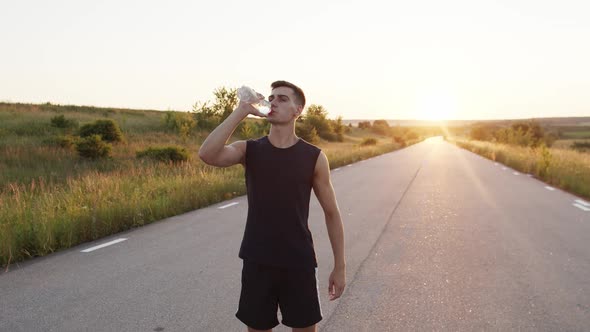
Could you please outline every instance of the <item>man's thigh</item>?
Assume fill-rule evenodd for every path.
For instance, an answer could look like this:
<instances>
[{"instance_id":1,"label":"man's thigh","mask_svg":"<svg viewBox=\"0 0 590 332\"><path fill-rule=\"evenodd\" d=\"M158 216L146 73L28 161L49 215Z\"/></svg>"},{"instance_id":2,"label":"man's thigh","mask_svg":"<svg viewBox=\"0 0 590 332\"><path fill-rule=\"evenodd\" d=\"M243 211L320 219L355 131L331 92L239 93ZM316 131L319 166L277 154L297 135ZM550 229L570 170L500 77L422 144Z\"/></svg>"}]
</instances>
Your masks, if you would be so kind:
<instances>
[{"instance_id":1,"label":"man's thigh","mask_svg":"<svg viewBox=\"0 0 590 332\"><path fill-rule=\"evenodd\" d=\"M294 328L305 328L312 327L322 319L322 315L317 284L317 268L306 268L304 269L289 269L285 271L281 279L279 298L279 304L283 318L282 323L287 326Z\"/></svg>"},{"instance_id":2,"label":"man's thigh","mask_svg":"<svg viewBox=\"0 0 590 332\"><path fill-rule=\"evenodd\" d=\"M278 290L276 286L274 271L268 267L244 260L242 274L242 285L238 311L235 316L249 327L258 330L266 330L271 329L279 324L277 317L278 305Z\"/></svg>"}]
</instances>

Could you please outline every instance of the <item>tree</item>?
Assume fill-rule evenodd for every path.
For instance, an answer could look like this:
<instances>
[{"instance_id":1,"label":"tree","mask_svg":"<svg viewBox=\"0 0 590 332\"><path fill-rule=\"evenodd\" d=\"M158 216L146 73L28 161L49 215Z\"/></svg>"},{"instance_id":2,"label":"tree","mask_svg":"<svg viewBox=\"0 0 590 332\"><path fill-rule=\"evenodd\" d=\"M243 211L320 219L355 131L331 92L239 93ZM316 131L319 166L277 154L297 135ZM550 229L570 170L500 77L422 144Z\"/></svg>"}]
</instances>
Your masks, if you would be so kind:
<instances>
[{"instance_id":1,"label":"tree","mask_svg":"<svg viewBox=\"0 0 590 332\"><path fill-rule=\"evenodd\" d=\"M334 131L331 123L327 118L327 110L322 106L313 104L308 107L307 112L304 119L304 123L315 128L316 132L320 137L329 141L337 141L338 139L337 135Z\"/></svg>"},{"instance_id":2,"label":"tree","mask_svg":"<svg viewBox=\"0 0 590 332\"><path fill-rule=\"evenodd\" d=\"M358 124L358 128L361 129L370 129L371 127L371 122L369 121L360 121Z\"/></svg>"},{"instance_id":3,"label":"tree","mask_svg":"<svg viewBox=\"0 0 590 332\"><path fill-rule=\"evenodd\" d=\"M233 88L228 88L222 87L217 89L213 92L215 97L215 102L213 106L214 111L220 116L220 122L223 122L233 111L237 106L239 101L237 95L237 89Z\"/></svg>"},{"instance_id":4,"label":"tree","mask_svg":"<svg viewBox=\"0 0 590 332\"><path fill-rule=\"evenodd\" d=\"M193 105L193 109L192 111L197 122L197 127L201 129L211 130L220 124L224 120L234 111L238 104L237 89L233 88L220 87L214 90L215 101L210 105L209 102L198 102Z\"/></svg>"},{"instance_id":5,"label":"tree","mask_svg":"<svg viewBox=\"0 0 590 332\"><path fill-rule=\"evenodd\" d=\"M208 105L208 101L203 103L198 102L193 105L192 111L197 123L197 128L208 130L214 129L220 122L220 117L217 113L213 107Z\"/></svg>"},{"instance_id":6,"label":"tree","mask_svg":"<svg viewBox=\"0 0 590 332\"><path fill-rule=\"evenodd\" d=\"M312 104L308 107L307 114L309 116L316 116L322 119L326 119L327 117L327 110L321 105Z\"/></svg>"},{"instance_id":7,"label":"tree","mask_svg":"<svg viewBox=\"0 0 590 332\"><path fill-rule=\"evenodd\" d=\"M336 120L331 122L334 134L336 135L336 140L341 143L344 139L344 135L345 127L342 122L342 118L340 115Z\"/></svg>"},{"instance_id":8,"label":"tree","mask_svg":"<svg viewBox=\"0 0 590 332\"><path fill-rule=\"evenodd\" d=\"M308 142L313 144L318 143L320 139L318 135L317 130L311 125L307 123L296 123L296 135L300 137L304 140Z\"/></svg>"},{"instance_id":9,"label":"tree","mask_svg":"<svg viewBox=\"0 0 590 332\"><path fill-rule=\"evenodd\" d=\"M380 135L388 135L390 132L390 127L387 121L385 120L375 120L372 125L372 131Z\"/></svg>"}]
</instances>

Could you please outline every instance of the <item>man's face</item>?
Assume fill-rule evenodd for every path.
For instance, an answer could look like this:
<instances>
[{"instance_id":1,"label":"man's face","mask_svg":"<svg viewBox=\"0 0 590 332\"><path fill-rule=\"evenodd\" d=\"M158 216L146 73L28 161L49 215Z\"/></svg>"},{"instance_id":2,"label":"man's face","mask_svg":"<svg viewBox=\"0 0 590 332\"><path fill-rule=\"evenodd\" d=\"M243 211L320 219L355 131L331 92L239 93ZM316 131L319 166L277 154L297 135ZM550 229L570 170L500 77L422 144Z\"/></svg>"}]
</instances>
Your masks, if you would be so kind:
<instances>
[{"instance_id":1,"label":"man's face","mask_svg":"<svg viewBox=\"0 0 590 332\"><path fill-rule=\"evenodd\" d=\"M301 114L303 107L297 103L295 95L292 89L288 87L278 87L272 90L271 94L268 98L271 104L271 110L267 117L268 121L272 123L287 123L297 118Z\"/></svg>"}]
</instances>

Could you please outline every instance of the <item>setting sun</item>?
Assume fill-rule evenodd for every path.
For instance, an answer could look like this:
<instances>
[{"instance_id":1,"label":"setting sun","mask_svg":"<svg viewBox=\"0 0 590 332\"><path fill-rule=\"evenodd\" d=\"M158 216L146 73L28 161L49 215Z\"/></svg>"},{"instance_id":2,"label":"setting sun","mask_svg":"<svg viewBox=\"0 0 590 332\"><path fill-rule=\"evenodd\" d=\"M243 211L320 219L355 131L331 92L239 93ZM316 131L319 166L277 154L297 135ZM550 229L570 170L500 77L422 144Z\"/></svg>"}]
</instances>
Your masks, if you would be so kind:
<instances>
[{"instance_id":1,"label":"setting sun","mask_svg":"<svg viewBox=\"0 0 590 332\"><path fill-rule=\"evenodd\" d=\"M454 119L458 113L456 100L450 93L444 92L441 90L434 90L417 96L416 101L416 118L419 120L427 120L434 121Z\"/></svg>"}]
</instances>

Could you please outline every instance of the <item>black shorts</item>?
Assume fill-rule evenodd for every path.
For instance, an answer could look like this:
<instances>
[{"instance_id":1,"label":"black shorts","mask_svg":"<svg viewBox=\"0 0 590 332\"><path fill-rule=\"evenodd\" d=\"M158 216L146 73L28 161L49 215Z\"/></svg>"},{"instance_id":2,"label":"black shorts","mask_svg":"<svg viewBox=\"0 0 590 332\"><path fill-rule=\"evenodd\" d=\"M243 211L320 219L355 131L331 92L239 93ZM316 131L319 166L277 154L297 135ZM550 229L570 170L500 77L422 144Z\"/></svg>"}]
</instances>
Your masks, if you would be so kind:
<instances>
[{"instance_id":1,"label":"black shorts","mask_svg":"<svg viewBox=\"0 0 590 332\"><path fill-rule=\"evenodd\" d=\"M282 317L282 324L294 328L304 328L318 323L322 318L317 285L316 268L290 269L262 265L244 260L242 274L242 285L238 311L235 316L246 325L255 329L264 330L273 328L279 324L277 317L277 309L280 308Z\"/></svg>"}]
</instances>

